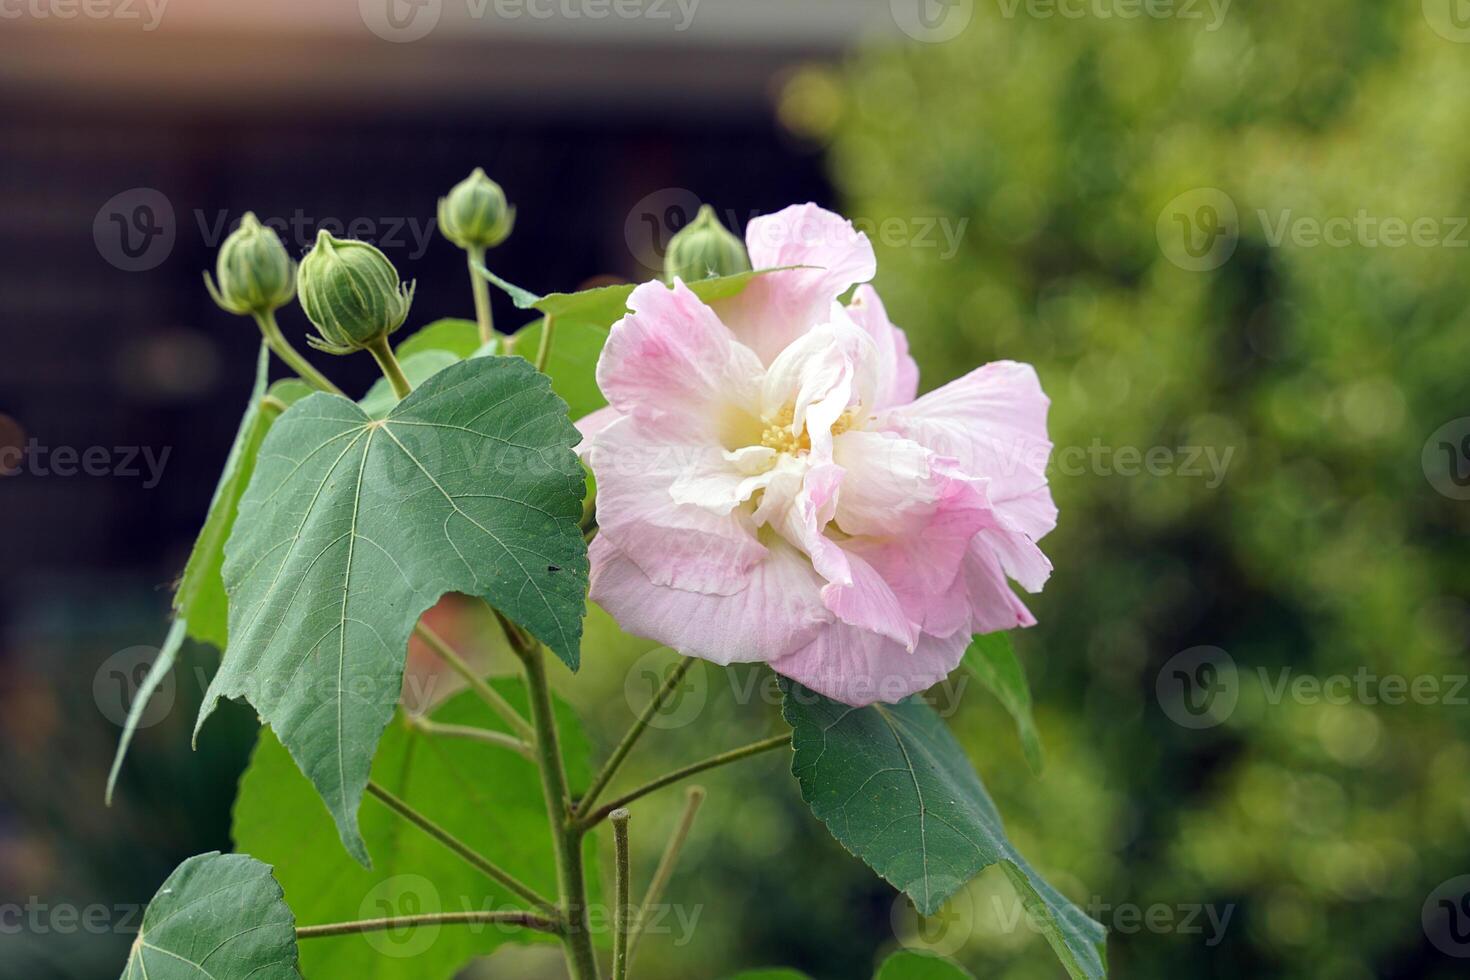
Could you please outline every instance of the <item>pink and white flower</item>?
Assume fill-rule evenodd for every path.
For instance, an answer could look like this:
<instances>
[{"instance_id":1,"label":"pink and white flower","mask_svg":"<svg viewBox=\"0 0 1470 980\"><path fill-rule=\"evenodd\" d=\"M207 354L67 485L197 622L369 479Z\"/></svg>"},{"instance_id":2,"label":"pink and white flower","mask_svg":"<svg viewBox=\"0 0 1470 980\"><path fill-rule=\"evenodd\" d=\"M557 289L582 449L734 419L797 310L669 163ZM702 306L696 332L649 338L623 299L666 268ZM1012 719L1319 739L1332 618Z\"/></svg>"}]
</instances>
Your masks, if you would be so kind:
<instances>
[{"instance_id":1,"label":"pink and white flower","mask_svg":"<svg viewBox=\"0 0 1470 980\"><path fill-rule=\"evenodd\" d=\"M939 681L957 666L972 635L1032 625L1034 620L1007 580L1036 593L1048 578L1051 565L1035 543L1055 526L1056 512L1047 483L1046 398L1030 365L994 362L918 399L918 372L903 332L891 323L869 281L877 271L872 245L840 217L808 203L751 221L746 238L754 268L805 267L761 275L736 297L705 304L683 284L644 283L631 294L629 314L613 326L596 371L609 407L581 421L582 452L597 478L599 532L591 546L591 596L631 632L716 663L759 661L816 691L851 705L898 700ZM858 284L850 304L838 299Z\"/></svg>"}]
</instances>

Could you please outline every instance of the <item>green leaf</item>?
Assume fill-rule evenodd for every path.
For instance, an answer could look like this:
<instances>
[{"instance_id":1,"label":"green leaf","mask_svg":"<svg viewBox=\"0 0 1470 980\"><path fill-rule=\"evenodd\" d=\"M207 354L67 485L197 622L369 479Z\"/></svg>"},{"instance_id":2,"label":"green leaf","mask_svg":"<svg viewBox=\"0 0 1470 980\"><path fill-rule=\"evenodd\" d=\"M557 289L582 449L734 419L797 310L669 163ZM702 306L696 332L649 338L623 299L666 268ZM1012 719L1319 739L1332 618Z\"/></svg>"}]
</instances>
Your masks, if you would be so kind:
<instances>
[{"instance_id":1,"label":"green leaf","mask_svg":"<svg viewBox=\"0 0 1470 980\"><path fill-rule=\"evenodd\" d=\"M807 975L794 970L782 968L773 968L742 972L730 980L811 980Z\"/></svg>"},{"instance_id":2,"label":"green leaf","mask_svg":"<svg viewBox=\"0 0 1470 980\"><path fill-rule=\"evenodd\" d=\"M570 418L577 420L608 404L595 381L596 366L609 332L606 326L585 322L558 320L545 372L550 376L553 390L568 404ZM515 351L523 356L532 357L538 349L545 319L538 319L517 332Z\"/></svg>"},{"instance_id":3,"label":"green leaf","mask_svg":"<svg viewBox=\"0 0 1470 980\"><path fill-rule=\"evenodd\" d=\"M371 871L358 866L335 845L337 832L312 787L269 731L263 730L252 760L242 778L234 810L233 835L236 845L272 863L301 924L316 924L395 915L527 907L525 903L373 798L362 808L362 832L375 861ZM466 739L423 734L400 717L385 733L373 767L373 780L542 895L556 896L556 877L539 774L533 763L506 748ZM448 980L473 957L487 954L505 942L539 941L541 934L487 925L313 939L301 943L302 970L310 977L346 977L355 980ZM590 748L573 713L558 701L555 708L573 792L590 782ZM473 693L457 694L432 714L435 721L510 731ZM524 684L510 680L493 684L518 709L527 707Z\"/></svg>"},{"instance_id":4,"label":"green leaf","mask_svg":"<svg viewBox=\"0 0 1470 980\"><path fill-rule=\"evenodd\" d=\"M204 698L195 735L221 698L245 698L277 734L326 801L350 853L367 863L356 817L376 744L399 699L408 637L421 614L449 591L482 597L547 644L569 667L577 668L588 567L581 530L582 470L570 448L579 437L545 379L520 358L490 357L460 362L435 375L377 421L348 399L317 393L294 406L277 421L262 446L259 466L242 500L224 571L230 598L231 649Z\"/></svg>"},{"instance_id":5,"label":"green leaf","mask_svg":"<svg viewBox=\"0 0 1470 980\"><path fill-rule=\"evenodd\" d=\"M247 855L212 852L187 859L169 876L148 906L119 980L299 980L294 917L267 865Z\"/></svg>"},{"instance_id":6,"label":"green leaf","mask_svg":"<svg viewBox=\"0 0 1470 980\"><path fill-rule=\"evenodd\" d=\"M882 963L874 980L975 980L973 974L949 960L930 954L911 951L901 951L892 955Z\"/></svg>"},{"instance_id":7,"label":"green leaf","mask_svg":"<svg viewBox=\"0 0 1470 980\"><path fill-rule=\"evenodd\" d=\"M175 593L174 604L176 619L188 620L188 635L224 651L227 641L227 601L221 575L225 542L228 538L239 502L254 466L256 454L270 421L261 410L261 400L266 391L270 350L262 341L257 360L256 375L242 419L208 509L205 521L197 537Z\"/></svg>"},{"instance_id":8,"label":"green leaf","mask_svg":"<svg viewBox=\"0 0 1470 980\"><path fill-rule=\"evenodd\" d=\"M920 913L930 916L982 869L999 862L1072 978L1104 978L1104 929L1043 880L1006 839L1000 816L960 747L936 713L914 697L897 704L852 708L823 697L783 678L783 714L793 728L793 770L805 801L839 842L912 899Z\"/></svg>"},{"instance_id":9,"label":"green leaf","mask_svg":"<svg viewBox=\"0 0 1470 980\"><path fill-rule=\"evenodd\" d=\"M139 687L131 703L106 784L105 803L110 806L122 763L148 703L159 686L172 669L186 636L187 624L183 619L176 619L171 626L162 646Z\"/></svg>"},{"instance_id":10,"label":"green leaf","mask_svg":"<svg viewBox=\"0 0 1470 980\"><path fill-rule=\"evenodd\" d=\"M439 372L463 359L449 351L437 349L426 349L402 359L400 366L411 386L416 388ZM378 378L368 392L357 404L373 418L379 419L388 414L399 401L387 378Z\"/></svg>"},{"instance_id":11,"label":"green leaf","mask_svg":"<svg viewBox=\"0 0 1470 980\"><path fill-rule=\"evenodd\" d=\"M533 309L562 321L574 321L609 327L627 313L627 300L639 284L631 283L603 286L572 293L555 293L539 296L507 282L480 266L479 271L491 282L507 293L519 309ZM756 277L791 267L749 271L730 276L712 278L685 283L697 296L706 302L736 296Z\"/></svg>"},{"instance_id":12,"label":"green leaf","mask_svg":"<svg viewBox=\"0 0 1470 980\"><path fill-rule=\"evenodd\" d=\"M1031 696L1024 672L1011 644L1008 634L1000 632L975 637L964 657L964 664L997 698L1014 719L1025 757L1033 772L1041 773L1044 762L1041 744L1032 713Z\"/></svg>"},{"instance_id":13,"label":"green leaf","mask_svg":"<svg viewBox=\"0 0 1470 980\"><path fill-rule=\"evenodd\" d=\"M475 321L457 318L443 318L427 325L408 337L396 347L396 355L401 359L426 350L443 350L454 354L461 360L470 358L481 345L478 326Z\"/></svg>"}]
</instances>

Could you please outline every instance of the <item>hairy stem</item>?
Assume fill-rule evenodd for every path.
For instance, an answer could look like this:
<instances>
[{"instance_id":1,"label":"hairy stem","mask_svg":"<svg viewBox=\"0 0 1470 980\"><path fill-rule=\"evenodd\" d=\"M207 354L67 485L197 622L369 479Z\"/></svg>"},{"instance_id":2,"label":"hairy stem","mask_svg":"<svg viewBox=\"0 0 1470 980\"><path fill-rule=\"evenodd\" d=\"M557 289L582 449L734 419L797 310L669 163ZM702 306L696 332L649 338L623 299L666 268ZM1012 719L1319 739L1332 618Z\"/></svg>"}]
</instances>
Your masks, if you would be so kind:
<instances>
[{"instance_id":1,"label":"hairy stem","mask_svg":"<svg viewBox=\"0 0 1470 980\"><path fill-rule=\"evenodd\" d=\"M403 372L385 335L365 347L377 362L383 374L391 386L396 396L400 400L412 392L412 386Z\"/></svg>"},{"instance_id":2,"label":"hairy stem","mask_svg":"<svg viewBox=\"0 0 1470 980\"><path fill-rule=\"evenodd\" d=\"M547 908L555 907L553 903L485 858L383 787L370 781L367 786L368 793L378 799L392 810L464 859L470 864L511 891L537 906Z\"/></svg>"},{"instance_id":3,"label":"hairy stem","mask_svg":"<svg viewBox=\"0 0 1470 980\"><path fill-rule=\"evenodd\" d=\"M615 849L615 888L614 929L612 963L612 980L626 980L629 929L630 893L630 862L628 824L631 815L627 809L616 809L608 816L613 826Z\"/></svg>"},{"instance_id":4,"label":"hairy stem","mask_svg":"<svg viewBox=\"0 0 1470 980\"><path fill-rule=\"evenodd\" d=\"M481 699L485 702L527 742L534 740L535 732L531 725L513 706L470 667L448 644L426 625L421 622L415 628L415 633L471 687Z\"/></svg>"},{"instance_id":5,"label":"hairy stem","mask_svg":"<svg viewBox=\"0 0 1470 980\"><path fill-rule=\"evenodd\" d=\"M485 248L481 246L470 246L467 250L467 260L481 344L488 343L495 338L490 300L487 281L476 271L485 263Z\"/></svg>"},{"instance_id":6,"label":"hairy stem","mask_svg":"<svg viewBox=\"0 0 1470 980\"><path fill-rule=\"evenodd\" d=\"M583 821L594 805L599 794L604 790L640 737L668 699L678 687L694 662L692 658L683 657L625 735L595 778L584 795L576 812L577 821Z\"/></svg>"},{"instance_id":7,"label":"hairy stem","mask_svg":"<svg viewBox=\"0 0 1470 980\"><path fill-rule=\"evenodd\" d=\"M643 927L661 899L705 795L703 787L694 786L688 789L685 809L677 826L667 845L656 869L637 916L633 923L633 931L628 940L627 960L631 965Z\"/></svg>"},{"instance_id":8,"label":"hairy stem","mask_svg":"<svg viewBox=\"0 0 1470 980\"><path fill-rule=\"evenodd\" d=\"M534 762L534 755L532 746L526 742L507 734L493 730L464 725L439 723L421 715L407 714L407 723L428 735L472 740L508 749Z\"/></svg>"},{"instance_id":9,"label":"hairy stem","mask_svg":"<svg viewBox=\"0 0 1470 980\"><path fill-rule=\"evenodd\" d=\"M297 939L319 938L424 926L498 923L512 925L554 934L560 932L560 924L554 920L531 912L516 910L466 911L371 919L319 925L297 927Z\"/></svg>"},{"instance_id":10,"label":"hairy stem","mask_svg":"<svg viewBox=\"0 0 1470 980\"><path fill-rule=\"evenodd\" d=\"M339 388L316 368L286 340L276 320L274 312L267 311L255 314L256 321L267 344L275 354L303 380L319 390L339 395L345 394Z\"/></svg>"},{"instance_id":11,"label":"hairy stem","mask_svg":"<svg viewBox=\"0 0 1470 980\"><path fill-rule=\"evenodd\" d=\"M528 649L516 648L525 666L544 793L554 844L561 903L560 909L565 928L563 936L570 980L600 980L588 923L586 886L581 844L582 832L570 819L567 784L542 651L537 644Z\"/></svg>"},{"instance_id":12,"label":"hairy stem","mask_svg":"<svg viewBox=\"0 0 1470 980\"><path fill-rule=\"evenodd\" d=\"M701 772L779 748L790 743L791 733L786 733L722 753L667 773L617 798L578 820L581 826L588 829L609 817L614 810L623 807L659 789Z\"/></svg>"}]
</instances>

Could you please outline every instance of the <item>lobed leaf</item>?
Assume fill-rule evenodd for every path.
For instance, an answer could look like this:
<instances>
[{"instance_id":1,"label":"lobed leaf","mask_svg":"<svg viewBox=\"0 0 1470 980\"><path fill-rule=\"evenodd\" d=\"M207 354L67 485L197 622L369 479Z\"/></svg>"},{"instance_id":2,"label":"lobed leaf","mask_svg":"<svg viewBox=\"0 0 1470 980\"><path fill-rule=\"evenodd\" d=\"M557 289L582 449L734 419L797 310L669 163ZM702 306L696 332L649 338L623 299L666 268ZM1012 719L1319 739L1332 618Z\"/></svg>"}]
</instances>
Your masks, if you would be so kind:
<instances>
[{"instance_id":1,"label":"lobed leaf","mask_svg":"<svg viewBox=\"0 0 1470 980\"><path fill-rule=\"evenodd\" d=\"M255 707L326 801L347 849L364 865L370 861L356 822L375 747L399 700L409 634L423 612L449 591L482 597L548 645L573 670L577 665L589 565L579 526L584 475L570 448L579 437L545 379L519 358L489 357L463 361L439 372L376 421L346 398L317 393L292 407L268 434L227 549L224 577L229 591L231 650L209 687L196 726L196 735L221 698L243 698Z\"/></svg>"}]
</instances>

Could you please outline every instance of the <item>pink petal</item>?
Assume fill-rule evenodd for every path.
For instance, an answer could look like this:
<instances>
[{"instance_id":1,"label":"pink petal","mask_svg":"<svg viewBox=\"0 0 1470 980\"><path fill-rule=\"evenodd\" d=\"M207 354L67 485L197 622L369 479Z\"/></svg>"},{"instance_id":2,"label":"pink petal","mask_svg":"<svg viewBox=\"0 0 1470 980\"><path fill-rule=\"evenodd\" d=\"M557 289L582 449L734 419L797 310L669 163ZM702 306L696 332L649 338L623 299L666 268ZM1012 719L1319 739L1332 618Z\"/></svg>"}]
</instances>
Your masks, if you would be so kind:
<instances>
[{"instance_id":1,"label":"pink petal","mask_svg":"<svg viewBox=\"0 0 1470 980\"><path fill-rule=\"evenodd\" d=\"M666 645L684 653L720 664L772 660L809 643L831 618L820 598L820 580L805 557L783 542L774 542L767 556L753 566L742 589L729 595L712 595L656 586L644 573L641 567L600 534L588 548L592 567L590 598L611 614L626 631Z\"/></svg>"},{"instance_id":2,"label":"pink petal","mask_svg":"<svg viewBox=\"0 0 1470 980\"><path fill-rule=\"evenodd\" d=\"M583 440L576 447L579 455L583 455L590 446L591 439L612 423L622 417L622 413L609 405L595 411L575 421L575 425Z\"/></svg>"},{"instance_id":3,"label":"pink petal","mask_svg":"<svg viewBox=\"0 0 1470 980\"><path fill-rule=\"evenodd\" d=\"M1011 588L998 558L978 536L968 552L964 565L963 580L973 617L970 629L974 634L987 634L1035 625L1036 620Z\"/></svg>"},{"instance_id":4,"label":"pink petal","mask_svg":"<svg viewBox=\"0 0 1470 980\"><path fill-rule=\"evenodd\" d=\"M654 584L710 593L731 594L745 587L750 569L766 555L766 548L756 539L754 522L746 514L680 502L673 497L672 487L690 472L717 465L710 460L724 461L722 447L698 442L673 442L645 431L645 423L631 414L611 424L593 439L586 456L596 478L599 537L606 536L643 569Z\"/></svg>"},{"instance_id":5,"label":"pink petal","mask_svg":"<svg viewBox=\"0 0 1470 980\"><path fill-rule=\"evenodd\" d=\"M795 411L790 430L797 436L805 429L809 435L813 454L820 459L830 456L833 425L850 407L871 405L876 396L878 377L877 350L871 339L837 307L833 310L841 321L820 326L796 340L775 359L763 378L761 402L765 416L771 417L788 405Z\"/></svg>"},{"instance_id":6,"label":"pink petal","mask_svg":"<svg viewBox=\"0 0 1470 980\"><path fill-rule=\"evenodd\" d=\"M842 217L811 204L791 206L775 214L756 218L747 226L746 241L753 267L761 270L803 265L814 267L773 272L754 278L739 295L714 303L723 321L768 365L778 354L812 327L828 320L830 305L855 284L868 281L876 274L876 260L870 241Z\"/></svg>"},{"instance_id":7,"label":"pink petal","mask_svg":"<svg viewBox=\"0 0 1470 980\"><path fill-rule=\"evenodd\" d=\"M827 697L852 706L861 706L877 702L892 703L934 685L957 667L971 638L964 630L944 639L923 634L912 652L892 640L846 624L835 623L826 627L808 644L791 655L771 662L772 669Z\"/></svg>"},{"instance_id":8,"label":"pink petal","mask_svg":"<svg viewBox=\"0 0 1470 980\"><path fill-rule=\"evenodd\" d=\"M990 480L989 496L998 513L1034 540L1039 540L1055 526L1056 510L1049 492L1045 471L1052 446L1046 432L1047 399L1032 366L1004 360L990 364L884 415L883 424L944 456L954 457L966 474Z\"/></svg>"},{"instance_id":9,"label":"pink petal","mask_svg":"<svg viewBox=\"0 0 1470 980\"><path fill-rule=\"evenodd\" d=\"M847 310L852 319L873 339L879 352L879 377L878 394L873 408L877 411L911 403L917 395L919 376L917 364L909 353L908 342L904 331L891 323L880 298L871 285L864 284L858 287Z\"/></svg>"},{"instance_id":10,"label":"pink petal","mask_svg":"<svg viewBox=\"0 0 1470 980\"><path fill-rule=\"evenodd\" d=\"M613 325L597 365L597 383L615 411L634 417L669 436L713 435L732 411L758 413L758 392L762 366L753 353L739 343L709 307L677 280L672 289L654 281L635 288L628 301L632 312Z\"/></svg>"}]
</instances>

